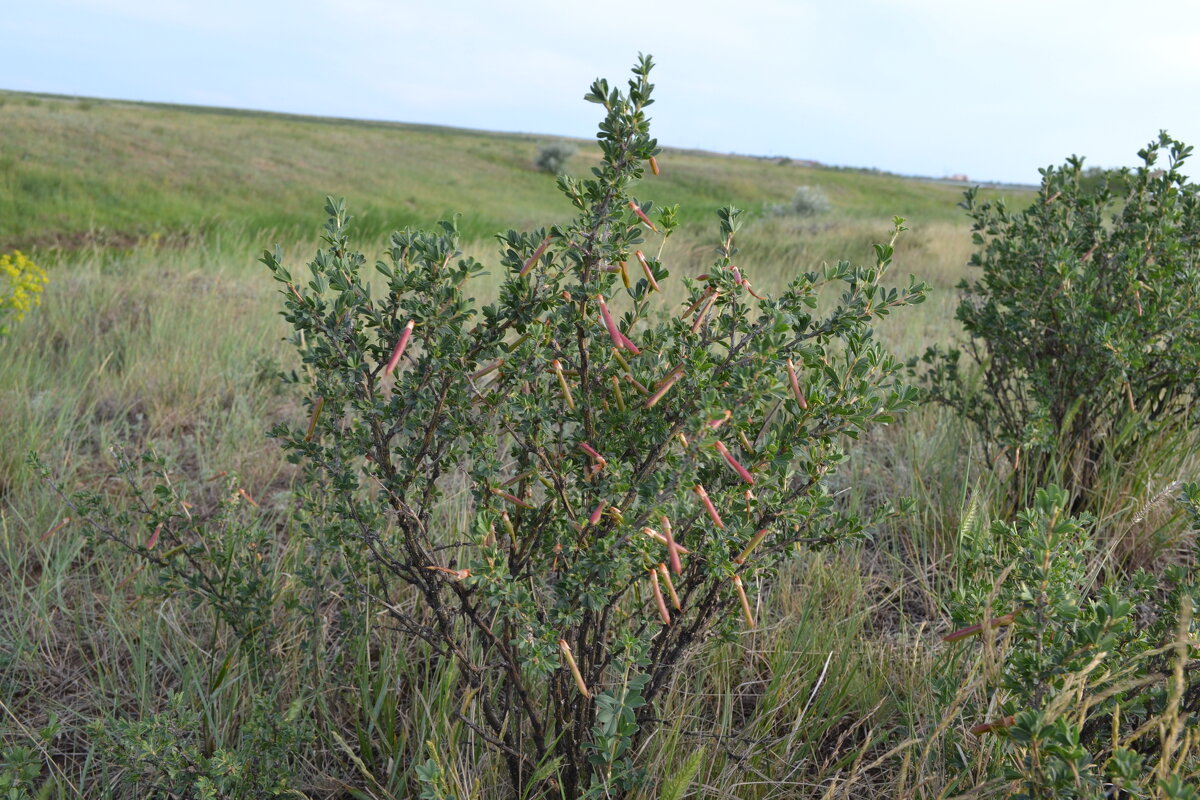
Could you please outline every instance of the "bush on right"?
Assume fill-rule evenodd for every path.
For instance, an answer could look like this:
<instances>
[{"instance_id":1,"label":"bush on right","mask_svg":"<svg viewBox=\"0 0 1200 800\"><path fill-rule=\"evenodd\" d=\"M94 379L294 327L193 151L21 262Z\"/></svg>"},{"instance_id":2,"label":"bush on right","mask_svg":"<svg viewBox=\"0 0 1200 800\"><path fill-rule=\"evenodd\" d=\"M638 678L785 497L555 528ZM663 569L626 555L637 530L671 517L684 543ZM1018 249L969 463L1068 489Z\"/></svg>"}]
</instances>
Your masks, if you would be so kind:
<instances>
[{"instance_id":1,"label":"bush on right","mask_svg":"<svg viewBox=\"0 0 1200 800\"><path fill-rule=\"evenodd\" d=\"M1009 510L1030 506L1037 488L1055 481L1071 491L1071 513L1092 512L1102 517L1120 507L1133 508L1130 498L1152 495L1158 483L1177 479L1191 448L1192 429L1200 412L1200 207L1196 186L1180 170L1193 149L1163 132L1138 154L1143 163L1135 169L1113 170L1098 188L1086 180L1082 158L1071 156L1063 166L1041 169L1042 183L1034 204L1014 212L1001 200L981 202L976 190L967 191L964 205L973 221L974 252L969 264L982 270L980 277L959 284L962 295L956 314L967 336L958 348L931 348L924 356L931 398L956 409L979 428L986 458L1006 461L1012 467L1007 495Z\"/></svg>"}]
</instances>

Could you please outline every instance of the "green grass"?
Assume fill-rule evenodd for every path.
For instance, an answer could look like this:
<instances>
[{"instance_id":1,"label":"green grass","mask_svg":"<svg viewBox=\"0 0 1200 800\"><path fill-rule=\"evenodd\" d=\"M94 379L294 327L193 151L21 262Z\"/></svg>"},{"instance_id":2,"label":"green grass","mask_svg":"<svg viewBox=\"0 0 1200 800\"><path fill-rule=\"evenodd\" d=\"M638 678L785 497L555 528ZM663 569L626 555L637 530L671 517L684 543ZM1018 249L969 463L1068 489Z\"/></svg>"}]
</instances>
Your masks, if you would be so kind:
<instances>
[{"instance_id":1,"label":"green grass","mask_svg":"<svg viewBox=\"0 0 1200 800\"><path fill-rule=\"evenodd\" d=\"M328 194L347 198L364 236L376 237L406 225L422 225L457 212L467 238L484 238L510 227L526 228L568 218L570 209L555 192L553 177L536 171L532 165L540 137L418 126L111 101L88 103L61 97L40 97L36 106L21 101L32 96L0 93L0 127L0 248L70 245L96 240L126 243L156 234L168 238L230 224L250 232L277 230L291 237L318 229L323 222L320 200ZM686 221L711 220L714 209L728 203L753 210L790 198L797 184L821 184L843 217L879 222L899 212L929 222L958 222L958 188L866 172L810 168L768 160L669 149L659 158L664 173L644 190L656 202L682 204ZM597 160L597 149L584 145L568 164L567 173L584 176Z\"/></svg>"},{"instance_id":2,"label":"green grass","mask_svg":"<svg viewBox=\"0 0 1200 800\"><path fill-rule=\"evenodd\" d=\"M51 275L44 302L0 344L0 761L12 764L23 747L38 772L30 794L56 798L145 796L88 724L150 719L176 693L203 719L200 729L179 734L205 751L246 748L255 699L281 710L299 702L311 739L289 763L293 785L310 797L415 797L414 765L436 755L448 788L462 798L500 797L504 769L454 717L462 698L451 672L433 673L429 653L386 627L385 618L353 613L356 599L336 586L315 594L299 576L308 568L338 572L309 549L292 520L291 467L265 432L276 420L303 421L306 411L273 373L295 367L275 285L255 258L264 247L281 240L294 267L315 249L325 194L347 196L367 253L379 252L389 229L430 223L460 209L468 251L497 270L490 234L505 228L540 226L570 216L550 177L531 169L538 138L403 125L9 94L0 96L0 245L32 251ZM775 585L750 586L761 628L691 654L661 711L662 723L637 757L647 770L646 797L942 797L969 786L940 751L939 725L968 726L932 687L967 670L938 644L957 577L954 555L964 531L986 530L997 467L978 463L967 427L940 409L925 408L862 441L835 486L852 509L901 495L917 498L915 515L890 522L865 543L833 552L805 553ZM971 245L954 187L863 172L669 150L660 159L664 173L641 184L639 197L685 206L685 224L663 251L673 277L705 271L714 242L713 210L729 201L752 210L789 199L797 184L821 185L835 209L812 225L787 218L753 218L740 238L742 270L760 290L777 291L795 274L839 258L866 261L896 214L910 219L895 261L896 278L912 272L934 284L929 301L880 325L891 349L908 356L955 335L953 285L963 276ZM44 535L75 511L24 462L36 450L65 491L88 487L120 498L112 446L160 451L201 509L214 505L228 472L262 508L242 504L242 522L274 531L270 578L279 627L265 663L186 595L148 597L155 576L117 548L87 546L76 522ZM976 766L987 758L991 742L975 739L959 757ZM569 164L574 174L585 174L594 151L584 148ZM474 293L488 298L496 283L483 277ZM54 718L61 728L51 740L37 735Z\"/></svg>"}]
</instances>

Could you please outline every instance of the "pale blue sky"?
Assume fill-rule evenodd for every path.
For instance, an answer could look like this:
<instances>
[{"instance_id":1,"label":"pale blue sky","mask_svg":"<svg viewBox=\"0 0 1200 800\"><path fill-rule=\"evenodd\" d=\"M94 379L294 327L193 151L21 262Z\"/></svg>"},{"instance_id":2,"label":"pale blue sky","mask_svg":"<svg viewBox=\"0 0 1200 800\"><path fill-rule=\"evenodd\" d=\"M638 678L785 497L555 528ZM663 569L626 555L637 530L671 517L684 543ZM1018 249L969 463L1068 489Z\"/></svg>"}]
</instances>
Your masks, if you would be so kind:
<instances>
[{"instance_id":1,"label":"pale blue sky","mask_svg":"<svg viewBox=\"0 0 1200 800\"><path fill-rule=\"evenodd\" d=\"M639 51L651 52L658 63L654 129L663 145L752 154L789 156L904 173L1036 182L1038 168L1077 152L1104 166L1134 163L1136 151L1162 128L1191 143L1200 143L1200 4L1193 0L1126 2L1059 0L787 0L599 2L413 2L394 0L0 0L0 88L128 99L202 104L591 137L598 114L580 99L594 77L623 78Z\"/></svg>"}]
</instances>

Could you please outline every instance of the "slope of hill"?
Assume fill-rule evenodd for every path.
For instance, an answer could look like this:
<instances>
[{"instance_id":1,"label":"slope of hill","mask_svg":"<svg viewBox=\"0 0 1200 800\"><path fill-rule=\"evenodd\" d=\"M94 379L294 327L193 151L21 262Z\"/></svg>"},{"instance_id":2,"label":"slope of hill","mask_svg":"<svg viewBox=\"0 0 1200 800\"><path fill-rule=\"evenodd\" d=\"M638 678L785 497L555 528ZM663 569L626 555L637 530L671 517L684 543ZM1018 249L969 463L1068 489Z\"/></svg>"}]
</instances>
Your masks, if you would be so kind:
<instances>
[{"instance_id":1,"label":"slope of hill","mask_svg":"<svg viewBox=\"0 0 1200 800\"><path fill-rule=\"evenodd\" d=\"M554 189L552 177L535 171L532 161L542 137L423 126L16 93L0 94L0 247L68 246L93 239L118 242L232 224L246 230L315 231L323 221L321 199L327 194L346 196L365 234L377 234L410 224L426 224L452 213L461 213L460 226L468 238L481 238L509 227L529 226L567 217L570 209ZM830 196L839 217L887 219L896 214L925 221L957 221L960 187L863 171L806 167L785 161L667 149L662 158L663 176L642 190L659 202L682 203L686 220L711 219L712 210L729 202L752 209L787 200L799 184L819 184ZM567 167L570 174L587 174L597 151L583 142Z\"/></svg>"}]
</instances>

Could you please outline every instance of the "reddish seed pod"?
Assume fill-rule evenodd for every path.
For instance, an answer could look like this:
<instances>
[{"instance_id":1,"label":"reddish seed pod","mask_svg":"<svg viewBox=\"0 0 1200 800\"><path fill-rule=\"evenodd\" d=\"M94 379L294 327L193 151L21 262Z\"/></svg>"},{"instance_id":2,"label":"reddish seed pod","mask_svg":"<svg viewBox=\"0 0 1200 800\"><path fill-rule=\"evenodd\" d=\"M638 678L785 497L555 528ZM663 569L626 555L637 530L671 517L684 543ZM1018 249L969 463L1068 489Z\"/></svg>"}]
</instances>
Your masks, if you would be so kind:
<instances>
[{"instance_id":1,"label":"reddish seed pod","mask_svg":"<svg viewBox=\"0 0 1200 800\"><path fill-rule=\"evenodd\" d=\"M50 539L55 534L71 522L71 517L64 517L61 521L46 531L40 538L40 542L44 542Z\"/></svg>"},{"instance_id":2,"label":"reddish seed pod","mask_svg":"<svg viewBox=\"0 0 1200 800\"><path fill-rule=\"evenodd\" d=\"M683 371L682 367L677 367L661 382L655 391L649 398L646 404L646 408L653 408L671 388L683 375Z\"/></svg>"},{"instance_id":3,"label":"reddish seed pod","mask_svg":"<svg viewBox=\"0 0 1200 800\"><path fill-rule=\"evenodd\" d=\"M725 525L720 517L718 512L704 488L701 484L697 484L692 488L701 501L708 515L715 525L720 529L724 529Z\"/></svg>"},{"instance_id":4,"label":"reddish seed pod","mask_svg":"<svg viewBox=\"0 0 1200 800\"><path fill-rule=\"evenodd\" d=\"M661 519L665 536L671 570L677 575L681 574L682 570L680 555L680 548L674 539L672 527L669 519L665 515L661 515Z\"/></svg>"},{"instance_id":5,"label":"reddish seed pod","mask_svg":"<svg viewBox=\"0 0 1200 800\"><path fill-rule=\"evenodd\" d=\"M990 732L994 732L1008 728L1015 724L1015 716L1010 715L1000 719L991 721L972 727L969 731L974 735L978 736Z\"/></svg>"},{"instance_id":6,"label":"reddish seed pod","mask_svg":"<svg viewBox=\"0 0 1200 800\"><path fill-rule=\"evenodd\" d=\"M662 534L649 527L642 527L642 533L660 543L665 545L669 544L667 538ZM676 542L675 547L681 555L690 555L690 550Z\"/></svg>"},{"instance_id":7,"label":"reddish seed pod","mask_svg":"<svg viewBox=\"0 0 1200 800\"><path fill-rule=\"evenodd\" d=\"M641 265L651 287L656 291L662 292L658 284L644 254L641 250L636 250L635 254Z\"/></svg>"},{"instance_id":8,"label":"reddish seed pod","mask_svg":"<svg viewBox=\"0 0 1200 800\"><path fill-rule=\"evenodd\" d=\"M654 597L656 606L663 624L668 626L671 624L670 615L659 582L657 568L652 568L649 570L652 593Z\"/></svg>"},{"instance_id":9,"label":"reddish seed pod","mask_svg":"<svg viewBox=\"0 0 1200 800\"><path fill-rule=\"evenodd\" d=\"M691 331L694 333L698 331L719 294L715 293L710 294L698 313L697 314L691 326Z\"/></svg>"},{"instance_id":10,"label":"reddish seed pod","mask_svg":"<svg viewBox=\"0 0 1200 800\"><path fill-rule=\"evenodd\" d=\"M653 231L657 233L658 232L656 227L637 204L633 201L629 201L628 205L641 220L648 227Z\"/></svg>"},{"instance_id":11,"label":"reddish seed pod","mask_svg":"<svg viewBox=\"0 0 1200 800\"><path fill-rule=\"evenodd\" d=\"M955 631L943 637L943 641L948 642L955 642L969 637L973 635L981 633L985 627L983 623L977 623L977 624ZM1016 616L1016 612L1012 612L1001 616L991 619L987 627L994 628L1004 627L1010 625L1014 622Z\"/></svg>"},{"instance_id":12,"label":"reddish seed pod","mask_svg":"<svg viewBox=\"0 0 1200 800\"><path fill-rule=\"evenodd\" d=\"M600 310L602 319L605 326L609 333L615 347L627 349L635 355L639 355L640 351L619 329L614 320L602 296L598 295L596 297Z\"/></svg>"},{"instance_id":13,"label":"reddish seed pod","mask_svg":"<svg viewBox=\"0 0 1200 800\"><path fill-rule=\"evenodd\" d=\"M519 507L532 510L533 506L517 497L511 494L507 493L495 488L490 491L495 495L510 502Z\"/></svg>"},{"instance_id":14,"label":"reddish seed pod","mask_svg":"<svg viewBox=\"0 0 1200 800\"><path fill-rule=\"evenodd\" d=\"M727 409L724 413L725 416L710 420L706 423L709 428L715 431L731 418L731 410Z\"/></svg>"},{"instance_id":15,"label":"reddish seed pod","mask_svg":"<svg viewBox=\"0 0 1200 800\"><path fill-rule=\"evenodd\" d=\"M714 446L723 457L729 466L748 484L754 484L754 478L748 470L734 458L723 442L717 441Z\"/></svg>"},{"instance_id":16,"label":"reddish seed pod","mask_svg":"<svg viewBox=\"0 0 1200 800\"><path fill-rule=\"evenodd\" d=\"M384 369L384 375L390 375L396 368L404 352L415 324L414 320L410 319L405 326Z\"/></svg>"},{"instance_id":17,"label":"reddish seed pod","mask_svg":"<svg viewBox=\"0 0 1200 800\"><path fill-rule=\"evenodd\" d=\"M801 408L807 410L808 404L805 396L799 384L798 377L794 363L790 357L786 363L789 380L793 393L797 401Z\"/></svg>"},{"instance_id":18,"label":"reddish seed pod","mask_svg":"<svg viewBox=\"0 0 1200 800\"><path fill-rule=\"evenodd\" d=\"M586 442L580 442L579 445L580 449L595 460L603 462L605 460L591 445Z\"/></svg>"},{"instance_id":19,"label":"reddish seed pod","mask_svg":"<svg viewBox=\"0 0 1200 800\"><path fill-rule=\"evenodd\" d=\"M589 518L588 523L591 526L595 526L600 520L604 510L607 505L607 501L601 501L599 505L593 510Z\"/></svg>"},{"instance_id":20,"label":"reddish seed pod","mask_svg":"<svg viewBox=\"0 0 1200 800\"><path fill-rule=\"evenodd\" d=\"M158 542L160 534L164 525L164 522L159 522L147 542L146 547L149 550L153 550Z\"/></svg>"}]
</instances>

